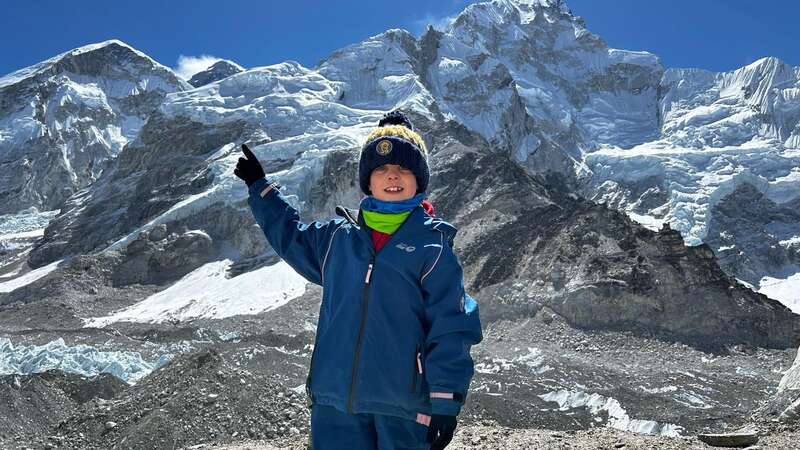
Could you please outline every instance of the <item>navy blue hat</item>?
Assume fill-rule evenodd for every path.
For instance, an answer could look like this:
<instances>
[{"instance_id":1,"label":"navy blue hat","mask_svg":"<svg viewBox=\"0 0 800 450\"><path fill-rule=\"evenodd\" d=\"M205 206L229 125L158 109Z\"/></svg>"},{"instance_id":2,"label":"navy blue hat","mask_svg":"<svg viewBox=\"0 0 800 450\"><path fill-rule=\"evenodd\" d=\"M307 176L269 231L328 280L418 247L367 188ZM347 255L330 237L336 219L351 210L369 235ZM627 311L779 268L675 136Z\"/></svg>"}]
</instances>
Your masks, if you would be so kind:
<instances>
[{"instance_id":1,"label":"navy blue hat","mask_svg":"<svg viewBox=\"0 0 800 450\"><path fill-rule=\"evenodd\" d=\"M396 164L411 170L415 175L417 183L417 194L426 192L429 180L429 170L427 160L427 149L424 142L419 134L413 130L413 126L408 118L398 109L385 115L379 122L378 127L369 134L362 147L359 165L359 178L360 186L364 194L370 195L369 185L371 172L376 168L386 164Z\"/></svg>"}]
</instances>

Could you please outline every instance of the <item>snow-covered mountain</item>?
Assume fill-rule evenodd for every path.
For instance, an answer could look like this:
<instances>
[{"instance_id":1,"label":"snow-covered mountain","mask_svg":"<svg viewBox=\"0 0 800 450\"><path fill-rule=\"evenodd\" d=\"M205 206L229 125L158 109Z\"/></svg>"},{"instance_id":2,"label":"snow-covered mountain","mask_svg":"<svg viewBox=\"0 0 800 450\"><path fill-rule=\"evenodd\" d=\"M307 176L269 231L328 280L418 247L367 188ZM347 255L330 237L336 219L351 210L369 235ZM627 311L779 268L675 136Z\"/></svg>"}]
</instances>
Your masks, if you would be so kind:
<instances>
[{"instance_id":1,"label":"snow-covered mountain","mask_svg":"<svg viewBox=\"0 0 800 450\"><path fill-rule=\"evenodd\" d=\"M16 213L33 206L40 210L57 210L73 192L92 184L102 171L104 162L118 155L124 146L135 138L149 115L162 101L166 93L192 88L169 69L120 41L113 40L78 48L0 78L0 214Z\"/></svg>"},{"instance_id":2,"label":"snow-covered mountain","mask_svg":"<svg viewBox=\"0 0 800 450\"><path fill-rule=\"evenodd\" d=\"M617 143L604 145L584 158L592 173L583 191L586 196L626 211L642 222L657 227L664 222L679 230L690 245L707 242L718 255L724 268L738 278L800 310L800 215L797 211L800 197L800 68L793 68L774 58L765 58L732 72L714 73L698 70L666 70L660 84L658 95L660 135L658 139L631 147Z\"/></svg>"},{"instance_id":3,"label":"snow-covered mountain","mask_svg":"<svg viewBox=\"0 0 800 450\"><path fill-rule=\"evenodd\" d=\"M401 30L392 30L336 52L318 68L321 74L344 83L341 101L353 107L432 109L482 135L498 152L510 155L529 170L575 186L586 197L621 209L643 224L658 230L664 223L681 232L689 246L708 242L719 256L726 272L800 310L800 221L792 205L800 199L800 154L797 149L800 118L799 70L773 58L765 58L735 71L717 74L700 70L664 69L655 55L609 48L601 38L591 33L562 1L496 1L469 5L443 32L431 29L417 41ZM749 186L758 191L760 208L722 209L714 206Z\"/></svg>"},{"instance_id":4,"label":"snow-covered mountain","mask_svg":"<svg viewBox=\"0 0 800 450\"><path fill-rule=\"evenodd\" d=\"M479 132L500 151L507 153L536 173L556 173L570 179L585 172L581 159L582 153L600 144L614 142L624 146L651 140L656 134L658 125L656 91L663 69L656 55L609 48L602 39L587 30L582 19L573 15L564 2L555 0L527 0L523 1L496 1L471 5L438 37L437 54L427 75L443 114Z\"/></svg>"},{"instance_id":5,"label":"snow-covered mountain","mask_svg":"<svg viewBox=\"0 0 800 450\"><path fill-rule=\"evenodd\" d=\"M244 71L244 68L231 61L221 60L216 62L204 70L193 75L187 82L196 88L222 79L237 73Z\"/></svg>"},{"instance_id":6,"label":"snow-covered mountain","mask_svg":"<svg viewBox=\"0 0 800 450\"><path fill-rule=\"evenodd\" d=\"M531 174L547 178L555 192L543 196L542 205L571 202L572 189L590 180L599 186L608 186L601 166L592 166L603 154L649 144L678 119L662 120L680 107L663 108L661 97L680 104L660 83L669 78L654 55L610 49L601 39L587 31L582 20L572 14L563 2L498 0L469 6L444 32L429 29L419 40L403 30L390 30L337 51L312 70L292 61L237 73L197 88L169 93L117 157L109 161L100 179L68 198L27 259L33 268L92 252L121 252L127 260L111 276L118 287L137 282L163 284L194 273L215 273L226 268L203 266L211 262L255 257L267 248L244 203L246 193L232 172L239 155L238 144L247 141L265 165L270 177L280 180L306 217L330 217L336 203L355 204L360 195L351 176L359 143L384 111L402 107L431 130L452 130L441 125L450 122L464 127L455 139L463 145L488 149L500 158L507 158ZM581 283L597 283L595 267L586 266L589 274L574 285L555 283L565 300L583 289ZM564 258L552 274L526 275L549 282L575 270ZM476 289L488 286L486 277L471 281ZM686 256L686 251L669 244L667 252ZM791 340L792 326L787 324L782 337ZM669 333L693 335L689 327ZM702 248L695 252L701 260L708 259ZM614 296L609 289L591 295ZM439 146L452 148L454 141L442 141ZM632 284L640 273L626 273ZM740 75L730 79L751 80L753 76ZM660 319L647 325L659 327L666 321ZM145 316L118 312L115 317ZM450 208L452 216L463 214L459 208ZM512 278L514 272L492 271ZM104 47L128 48L112 42ZM614 232L614 241L627 238ZM699 278L720 278L706 274Z\"/></svg>"},{"instance_id":7,"label":"snow-covered mountain","mask_svg":"<svg viewBox=\"0 0 800 450\"><path fill-rule=\"evenodd\" d=\"M123 357L129 364L117 373L137 379L185 349L219 343L226 350L187 357L184 362L159 368L114 408L134 435L143 398L158 408L174 378L191 380L181 363L213 375L233 394L257 372L294 392L303 383L321 289L306 283L272 253L247 206L245 185L232 173L245 141L307 220L331 218L335 205L356 206L361 196L355 177L359 144L386 111L402 107L430 144L432 177L429 193L439 215L460 228L455 247L463 263L467 289L480 303L487 338L478 351L474 418L493 417L518 426L590 427L599 421L621 429L670 434L718 423L734 409L741 415L777 383L787 351L762 349L738 353L741 347L796 348L800 339L800 315L735 281L731 274L756 286L765 277L792 277L797 240L796 70L769 59L728 74L665 70L655 55L610 48L559 0L496 0L471 5L445 30L430 29L418 39L404 30L390 30L336 51L313 69L291 61L230 74L193 88L147 57L116 40L78 49L3 78L16 93L57 84L48 73L74 53L105 76L87 81L62 68L65 86L115 87L103 92L109 122L101 129L94 108L64 109L56 122L98 131L120 128L118 146L100 153L92 173L48 207L61 211L44 213L20 203L0 221L0 362L10 372L46 370L54 358L70 359L61 369L91 376L98 366ZM80 412L69 427L108 445L114 433L92 437ZM72 131L63 148L83 148L85 134ZM34 97L22 96L19 104L0 102L10 112ZM22 135L9 132L19 149L28 148ZM174 439L187 445L201 438L183 436ZM794 290L781 301L793 307ZM647 381L632 388L630 377Z\"/></svg>"}]
</instances>

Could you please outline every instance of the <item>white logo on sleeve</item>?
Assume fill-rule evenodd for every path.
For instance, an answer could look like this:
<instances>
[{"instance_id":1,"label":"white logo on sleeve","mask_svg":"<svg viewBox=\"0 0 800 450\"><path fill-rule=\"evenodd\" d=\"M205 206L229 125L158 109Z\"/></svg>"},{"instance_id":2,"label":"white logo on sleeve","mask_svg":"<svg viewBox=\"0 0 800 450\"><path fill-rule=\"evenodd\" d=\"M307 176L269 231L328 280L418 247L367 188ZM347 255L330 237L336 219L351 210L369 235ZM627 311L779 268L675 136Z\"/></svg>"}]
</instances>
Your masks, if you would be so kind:
<instances>
[{"instance_id":1,"label":"white logo on sleeve","mask_svg":"<svg viewBox=\"0 0 800 450\"><path fill-rule=\"evenodd\" d=\"M395 246L398 248L404 250L409 253L414 251L415 249L415 247L404 243L400 243Z\"/></svg>"}]
</instances>

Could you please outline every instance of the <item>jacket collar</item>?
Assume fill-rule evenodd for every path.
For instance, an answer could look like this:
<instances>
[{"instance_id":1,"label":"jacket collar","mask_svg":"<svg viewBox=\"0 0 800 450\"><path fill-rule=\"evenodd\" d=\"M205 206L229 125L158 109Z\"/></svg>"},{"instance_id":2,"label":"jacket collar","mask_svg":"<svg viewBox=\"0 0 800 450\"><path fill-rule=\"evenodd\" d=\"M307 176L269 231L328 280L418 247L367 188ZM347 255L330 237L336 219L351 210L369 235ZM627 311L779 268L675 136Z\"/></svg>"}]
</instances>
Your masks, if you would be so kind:
<instances>
[{"instance_id":1,"label":"jacket collar","mask_svg":"<svg viewBox=\"0 0 800 450\"><path fill-rule=\"evenodd\" d=\"M347 208L341 205L337 205L335 209L336 213L340 216L345 218L349 222L359 227L360 209L355 209Z\"/></svg>"},{"instance_id":2,"label":"jacket collar","mask_svg":"<svg viewBox=\"0 0 800 450\"><path fill-rule=\"evenodd\" d=\"M406 220L421 220L417 217L422 216L424 225L432 229L443 233L452 247L457 230L453 225L445 221L428 215L421 206L412 210L412 214ZM359 228L364 227L363 218L360 214L360 210L349 208L340 205L336 207L336 212L339 216L343 217L349 222Z\"/></svg>"}]
</instances>

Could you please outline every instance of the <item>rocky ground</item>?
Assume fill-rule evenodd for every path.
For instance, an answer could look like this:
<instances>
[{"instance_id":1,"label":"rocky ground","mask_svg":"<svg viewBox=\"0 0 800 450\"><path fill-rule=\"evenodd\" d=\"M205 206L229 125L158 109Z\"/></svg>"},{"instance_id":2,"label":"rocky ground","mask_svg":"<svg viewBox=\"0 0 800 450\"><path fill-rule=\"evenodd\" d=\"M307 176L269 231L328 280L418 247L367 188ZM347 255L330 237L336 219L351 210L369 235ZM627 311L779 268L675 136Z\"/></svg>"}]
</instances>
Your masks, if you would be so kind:
<instances>
[{"instance_id":1,"label":"rocky ground","mask_svg":"<svg viewBox=\"0 0 800 450\"><path fill-rule=\"evenodd\" d=\"M319 291L311 288L304 296L276 310L255 316L165 324L115 324L109 328L42 331L6 329L0 334L16 345L41 345L61 336L68 345L91 345L102 350L135 350L150 362L169 352L179 356L130 387L121 382L53 373L23 377L5 376L1 380L0 448L264 448L304 448L309 430L309 413L303 388L312 343ZM705 448L704 444L691 437L699 433L731 430L753 422L752 414L776 389L782 373L792 362L796 352L737 346L713 354L639 333L575 329L547 308L530 317L495 320L485 325L485 340L472 350L477 369L453 448ZM797 430L778 428L767 419L759 421L767 448L791 448L788 443L797 437ZM634 433L630 430L667 434L674 437Z\"/></svg>"},{"instance_id":2,"label":"rocky ground","mask_svg":"<svg viewBox=\"0 0 800 450\"><path fill-rule=\"evenodd\" d=\"M707 449L714 448L693 437L683 437L677 438L659 437L630 433L608 428L564 432L539 429L514 429L487 422L483 424L462 426L458 429L448 449L494 450L499 449L515 450L540 449L571 449L575 450L604 449L661 449L665 450L692 449ZM269 441L245 441L223 445L206 445L198 448L221 450L307 450L307 437L297 438L286 438ZM800 429L773 426L763 428L764 435L760 437L758 444L749 449L796 449L800 434Z\"/></svg>"}]
</instances>

